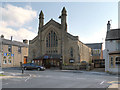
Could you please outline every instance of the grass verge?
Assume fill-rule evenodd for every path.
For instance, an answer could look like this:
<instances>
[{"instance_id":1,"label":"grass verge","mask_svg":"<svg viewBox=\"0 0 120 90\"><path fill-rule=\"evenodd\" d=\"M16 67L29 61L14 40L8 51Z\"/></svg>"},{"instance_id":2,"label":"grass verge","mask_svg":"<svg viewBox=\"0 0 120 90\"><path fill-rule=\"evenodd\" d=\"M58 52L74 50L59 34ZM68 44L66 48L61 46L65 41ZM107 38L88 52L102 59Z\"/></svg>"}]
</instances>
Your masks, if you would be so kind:
<instances>
[{"instance_id":1,"label":"grass verge","mask_svg":"<svg viewBox=\"0 0 120 90\"><path fill-rule=\"evenodd\" d=\"M0 74L0 76L4 76L6 75Z\"/></svg>"}]
</instances>

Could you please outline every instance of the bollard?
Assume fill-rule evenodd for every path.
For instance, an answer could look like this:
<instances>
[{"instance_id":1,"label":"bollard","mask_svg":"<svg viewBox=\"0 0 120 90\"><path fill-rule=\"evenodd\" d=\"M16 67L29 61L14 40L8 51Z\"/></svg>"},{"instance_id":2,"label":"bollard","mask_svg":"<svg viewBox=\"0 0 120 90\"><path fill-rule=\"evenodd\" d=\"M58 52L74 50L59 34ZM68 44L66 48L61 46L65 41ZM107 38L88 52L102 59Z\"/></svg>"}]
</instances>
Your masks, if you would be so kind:
<instances>
[{"instance_id":1,"label":"bollard","mask_svg":"<svg viewBox=\"0 0 120 90\"><path fill-rule=\"evenodd\" d=\"M24 68L22 66L22 74L24 74Z\"/></svg>"}]
</instances>

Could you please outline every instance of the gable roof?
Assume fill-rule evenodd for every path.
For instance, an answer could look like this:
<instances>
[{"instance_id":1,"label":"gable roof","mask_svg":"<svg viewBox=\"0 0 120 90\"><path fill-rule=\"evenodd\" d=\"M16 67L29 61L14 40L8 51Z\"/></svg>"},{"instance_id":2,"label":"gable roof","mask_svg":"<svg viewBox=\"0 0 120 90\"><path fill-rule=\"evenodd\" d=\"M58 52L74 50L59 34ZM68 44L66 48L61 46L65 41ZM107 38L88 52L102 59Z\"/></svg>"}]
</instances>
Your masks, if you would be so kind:
<instances>
[{"instance_id":1,"label":"gable roof","mask_svg":"<svg viewBox=\"0 0 120 90\"><path fill-rule=\"evenodd\" d=\"M89 44L84 44L93 49L102 49L102 43L87 43Z\"/></svg>"},{"instance_id":2,"label":"gable roof","mask_svg":"<svg viewBox=\"0 0 120 90\"><path fill-rule=\"evenodd\" d=\"M106 41L111 40L120 40L120 29L112 29L109 31L107 31L106 37Z\"/></svg>"},{"instance_id":3,"label":"gable roof","mask_svg":"<svg viewBox=\"0 0 120 90\"><path fill-rule=\"evenodd\" d=\"M41 29L41 31L45 30L45 29L51 25L51 24L59 28L61 28L61 24L60 24L54 20L52 19L44 25Z\"/></svg>"},{"instance_id":4,"label":"gable roof","mask_svg":"<svg viewBox=\"0 0 120 90\"><path fill-rule=\"evenodd\" d=\"M35 42L37 39L38 41L38 35L31 40L29 40L29 44L31 44Z\"/></svg>"},{"instance_id":5,"label":"gable roof","mask_svg":"<svg viewBox=\"0 0 120 90\"><path fill-rule=\"evenodd\" d=\"M18 46L25 47L29 47L27 46L29 45L22 42L17 41L13 41L6 39L2 38L1 41L2 39L2 44L5 45L9 45Z\"/></svg>"}]
</instances>

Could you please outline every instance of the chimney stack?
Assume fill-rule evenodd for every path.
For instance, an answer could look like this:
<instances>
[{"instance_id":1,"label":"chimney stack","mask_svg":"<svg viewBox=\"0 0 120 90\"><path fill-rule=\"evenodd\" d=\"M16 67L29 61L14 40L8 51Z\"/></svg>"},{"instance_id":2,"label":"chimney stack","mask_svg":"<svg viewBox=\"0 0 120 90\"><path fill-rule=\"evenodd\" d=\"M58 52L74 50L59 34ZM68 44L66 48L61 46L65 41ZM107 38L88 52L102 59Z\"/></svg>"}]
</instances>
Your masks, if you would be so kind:
<instances>
[{"instance_id":1,"label":"chimney stack","mask_svg":"<svg viewBox=\"0 0 120 90\"><path fill-rule=\"evenodd\" d=\"M4 38L4 35L1 35L1 38Z\"/></svg>"},{"instance_id":2,"label":"chimney stack","mask_svg":"<svg viewBox=\"0 0 120 90\"><path fill-rule=\"evenodd\" d=\"M111 26L110 21L108 21L107 26L107 31L110 31Z\"/></svg>"},{"instance_id":3,"label":"chimney stack","mask_svg":"<svg viewBox=\"0 0 120 90\"><path fill-rule=\"evenodd\" d=\"M28 44L28 40L26 38L25 40L24 38L23 43Z\"/></svg>"},{"instance_id":4,"label":"chimney stack","mask_svg":"<svg viewBox=\"0 0 120 90\"><path fill-rule=\"evenodd\" d=\"M11 42L13 38L13 37L12 35L11 38Z\"/></svg>"}]
</instances>

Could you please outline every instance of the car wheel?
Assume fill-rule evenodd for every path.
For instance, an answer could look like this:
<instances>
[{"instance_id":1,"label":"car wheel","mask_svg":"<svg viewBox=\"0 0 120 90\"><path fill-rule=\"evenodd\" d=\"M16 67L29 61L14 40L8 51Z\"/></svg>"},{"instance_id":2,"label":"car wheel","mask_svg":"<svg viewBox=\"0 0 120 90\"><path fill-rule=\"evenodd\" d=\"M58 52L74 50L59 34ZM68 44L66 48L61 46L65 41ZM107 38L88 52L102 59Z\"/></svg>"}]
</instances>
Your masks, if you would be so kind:
<instances>
[{"instance_id":1,"label":"car wheel","mask_svg":"<svg viewBox=\"0 0 120 90\"><path fill-rule=\"evenodd\" d=\"M42 69L38 68L37 70L40 71Z\"/></svg>"}]
</instances>

